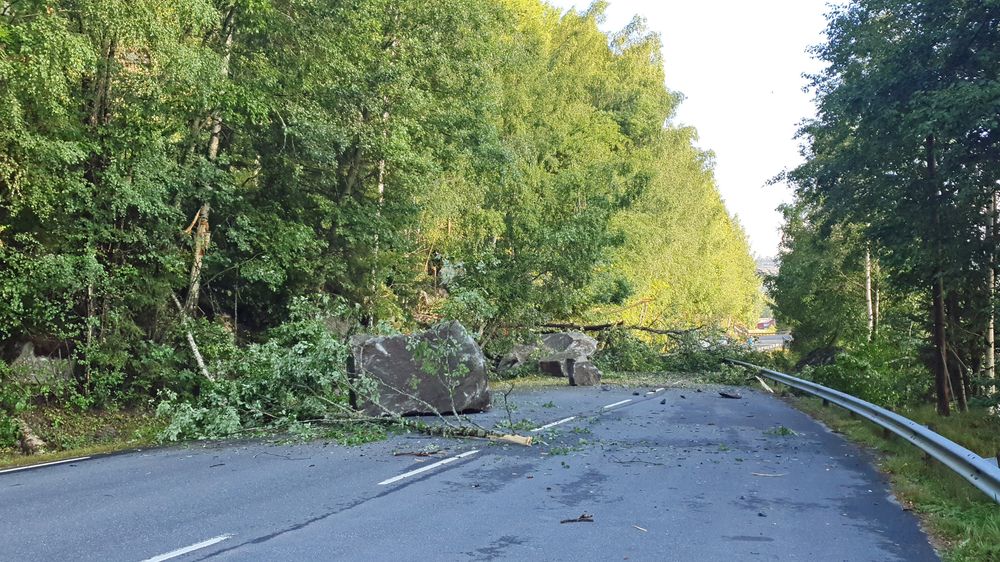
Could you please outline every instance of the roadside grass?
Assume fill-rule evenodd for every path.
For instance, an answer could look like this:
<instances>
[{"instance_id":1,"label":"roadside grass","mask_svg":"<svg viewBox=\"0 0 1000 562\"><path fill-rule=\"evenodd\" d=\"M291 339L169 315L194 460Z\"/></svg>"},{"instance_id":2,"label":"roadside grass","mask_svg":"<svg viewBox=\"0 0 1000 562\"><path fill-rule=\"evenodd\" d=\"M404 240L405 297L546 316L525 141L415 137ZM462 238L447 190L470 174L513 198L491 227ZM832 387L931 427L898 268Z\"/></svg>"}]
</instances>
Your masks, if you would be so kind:
<instances>
[{"instance_id":1,"label":"roadside grass","mask_svg":"<svg viewBox=\"0 0 1000 562\"><path fill-rule=\"evenodd\" d=\"M22 414L21 417L46 444L45 452L27 456L15 447L0 447L0 467L9 468L149 446L157 444L157 437L165 425L164 420L158 419L151 412L143 410L91 411L80 412L72 408L61 408L49 406L36 408Z\"/></svg>"},{"instance_id":2,"label":"roadside grass","mask_svg":"<svg viewBox=\"0 0 1000 562\"><path fill-rule=\"evenodd\" d=\"M874 451L879 458L879 468L889 476L894 492L904 507L918 514L941 551L943 559L949 562L971 562L1000 561L1000 507L963 479L936 461L925 461L921 451L901 438L883 436L881 428L859 418L851 418L848 412L835 407L823 407L821 399L797 397L790 399L795 406L823 422L834 431ZM1000 451L1000 420L983 409L973 409L966 413L954 413L948 418L939 417L932 406L920 406L897 411L902 415L922 424L930 426L933 430L982 456L992 457Z\"/></svg>"}]
</instances>

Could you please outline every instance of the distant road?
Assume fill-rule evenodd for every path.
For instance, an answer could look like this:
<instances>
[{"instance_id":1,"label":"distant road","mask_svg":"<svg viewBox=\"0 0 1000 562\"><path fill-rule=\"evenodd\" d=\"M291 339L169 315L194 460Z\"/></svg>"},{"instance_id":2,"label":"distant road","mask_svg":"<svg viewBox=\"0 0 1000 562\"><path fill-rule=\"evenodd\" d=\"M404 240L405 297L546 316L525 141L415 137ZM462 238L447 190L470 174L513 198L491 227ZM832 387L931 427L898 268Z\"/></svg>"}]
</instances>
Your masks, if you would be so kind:
<instances>
[{"instance_id":1,"label":"distant road","mask_svg":"<svg viewBox=\"0 0 1000 562\"><path fill-rule=\"evenodd\" d=\"M343 447L321 442L289 445L254 443L195 445L131 453L0 474L1 560L501 560L698 560L913 561L938 560L913 516L889 497L885 478L876 471L865 453L779 400L742 388L742 400L722 399L714 389L612 389L568 387L515 393L514 420L534 428L537 444L529 448L478 441L445 440L410 434L359 447ZM502 408L475 417L484 426L505 417ZM428 457L414 454L437 449L441 452Z\"/></svg>"},{"instance_id":2,"label":"distant road","mask_svg":"<svg viewBox=\"0 0 1000 562\"><path fill-rule=\"evenodd\" d=\"M754 349L760 350L781 349L792 341L792 336L788 333L779 333L775 334L754 336Z\"/></svg>"}]
</instances>

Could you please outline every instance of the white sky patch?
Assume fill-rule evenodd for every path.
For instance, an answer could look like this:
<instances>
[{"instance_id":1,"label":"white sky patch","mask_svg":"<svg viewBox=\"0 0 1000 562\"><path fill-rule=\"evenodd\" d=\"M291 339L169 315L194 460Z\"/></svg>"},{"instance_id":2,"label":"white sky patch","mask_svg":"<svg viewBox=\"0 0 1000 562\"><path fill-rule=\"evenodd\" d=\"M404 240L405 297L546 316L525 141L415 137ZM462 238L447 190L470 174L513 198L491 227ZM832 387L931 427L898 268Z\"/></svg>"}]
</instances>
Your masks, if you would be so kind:
<instances>
[{"instance_id":1,"label":"white sky patch","mask_svg":"<svg viewBox=\"0 0 1000 562\"><path fill-rule=\"evenodd\" d=\"M815 115L811 94L801 91L808 84L802 73L816 73L823 67L806 52L807 47L823 42L828 0L610 0L606 22L601 26L605 31L620 30L637 14L645 18L649 29L662 35L667 87L686 96L673 122L695 127L699 133L698 147L715 152L715 172L720 192L730 213L736 215L746 231L754 254L765 257L776 255L780 237L781 217L775 207L792 199L791 190L785 185L765 186L767 180L801 162L797 142L793 138L801 120ZM587 9L590 0L547 0L560 9Z\"/></svg>"}]
</instances>

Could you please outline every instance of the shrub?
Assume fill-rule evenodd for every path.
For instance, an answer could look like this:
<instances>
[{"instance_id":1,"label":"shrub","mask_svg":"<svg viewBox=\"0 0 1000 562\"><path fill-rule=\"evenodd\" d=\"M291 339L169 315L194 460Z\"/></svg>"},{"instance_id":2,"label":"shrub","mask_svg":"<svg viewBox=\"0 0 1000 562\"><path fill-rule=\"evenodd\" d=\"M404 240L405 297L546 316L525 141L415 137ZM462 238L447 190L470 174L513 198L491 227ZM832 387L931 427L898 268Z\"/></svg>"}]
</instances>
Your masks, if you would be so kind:
<instances>
[{"instance_id":1,"label":"shrub","mask_svg":"<svg viewBox=\"0 0 1000 562\"><path fill-rule=\"evenodd\" d=\"M601 349L594 355L594 361L598 368L604 371L637 372L659 371L664 370L664 363L660 351L662 346L642 339L625 329L612 329L601 335Z\"/></svg>"},{"instance_id":2,"label":"shrub","mask_svg":"<svg viewBox=\"0 0 1000 562\"><path fill-rule=\"evenodd\" d=\"M0 448L17 446L20 429L17 416L29 408L30 404L30 395L23 386L11 380L11 369L5 364L0 361Z\"/></svg>"},{"instance_id":3,"label":"shrub","mask_svg":"<svg viewBox=\"0 0 1000 562\"><path fill-rule=\"evenodd\" d=\"M932 380L925 367L920 361L918 352L919 342L906 340L882 340L849 347L837 357L834 364L805 368L801 373L803 377L879 405L892 407L919 400L925 392L928 381Z\"/></svg>"},{"instance_id":4,"label":"shrub","mask_svg":"<svg viewBox=\"0 0 1000 562\"><path fill-rule=\"evenodd\" d=\"M297 299L291 306L290 320L273 329L267 342L247 346L229 359L216 365L230 376L203 382L196 398L187 399L170 390L163 391L157 413L171 418L162 436L166 439L194 438L198 439L221 437L249 428L287 428L298 422L324 418L333 412L344 412L348 407L349 391L352 384L345 369L350 347L327 329L326 320L329 316L326 301L314 302L307 299ZM363 393L374 392L369 382L361 380L352 382Z\"/></svg>"}]
</instances>

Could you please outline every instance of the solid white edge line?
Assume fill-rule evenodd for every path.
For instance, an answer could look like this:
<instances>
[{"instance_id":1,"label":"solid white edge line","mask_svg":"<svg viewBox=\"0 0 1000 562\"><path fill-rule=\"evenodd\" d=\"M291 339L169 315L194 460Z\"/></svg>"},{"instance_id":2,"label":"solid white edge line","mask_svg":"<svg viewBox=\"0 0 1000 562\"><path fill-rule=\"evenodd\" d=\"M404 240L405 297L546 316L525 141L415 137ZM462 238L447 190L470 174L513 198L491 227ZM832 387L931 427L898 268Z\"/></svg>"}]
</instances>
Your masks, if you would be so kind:
<instances>
[{"instance_id":1,"label":"solid white edge line","mask_svg":"<svg viewBox=\"0 0 1000 562\"><path fill-rule=\"evenodd\" d=\"M387 485L418 474L431 470L438 467L475 454L479 452L479 450L471 450L453 457L447 458L440 461L383 481L378 483L378 485Z\"/></svg>"},{"instance_id":2,"label":"solid white edge line","mask_svg":"<svg viewBox=\"0 0 1000 562\"><path fill-rule=\"evenodd\" d=\"M544 430L560 424L565 423L572 420L576 418L576 416L572 416L544 425L534 429L530 430L532 432L536 432Z\"/></svg>"},{"instance_id":3,"label":"solid white edge line","mask_svg":"<svg viewBox=\"0 0 1000 562\"><path fill-rule=\"evenodd\" d=\"M632 399L628 399L604 406L603 409L609 409L632 401Z\"/></svg>"},{"instance_id":4,"label":"solid white edge line","mask_svg":"<svg viewBox=\"0 0 1000 562\"><path fill-rule=\"evenodd\" d=\"M13 472L55 465L68 463L90 459L92 457L87 456L81 457L50 462L31 465L26 466L0 470L0 474Z\"/></svg>"},{"instance_id":5,"label":"solid white edge line","mask_svg":"<svg viewBox=\"0 0 1000 562\"><path fill-rule=\"evenodd\" d=\"M192 545L174 550L167 553L143 560L142 562L160 562L181 556L188 553L211 546L218 543L226 540L234 536L233 534L226 534L208 539Z\"/></svg>"}]
</instances>

